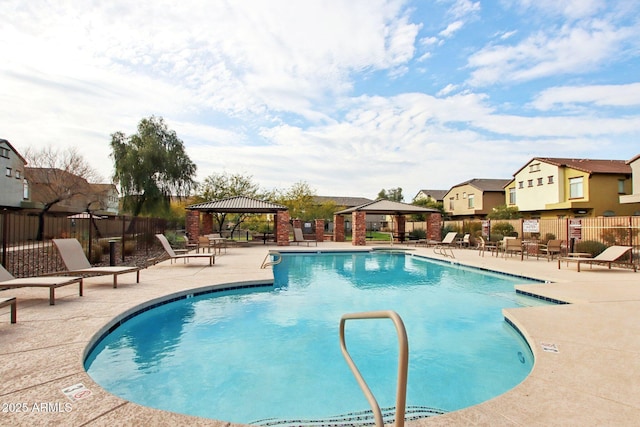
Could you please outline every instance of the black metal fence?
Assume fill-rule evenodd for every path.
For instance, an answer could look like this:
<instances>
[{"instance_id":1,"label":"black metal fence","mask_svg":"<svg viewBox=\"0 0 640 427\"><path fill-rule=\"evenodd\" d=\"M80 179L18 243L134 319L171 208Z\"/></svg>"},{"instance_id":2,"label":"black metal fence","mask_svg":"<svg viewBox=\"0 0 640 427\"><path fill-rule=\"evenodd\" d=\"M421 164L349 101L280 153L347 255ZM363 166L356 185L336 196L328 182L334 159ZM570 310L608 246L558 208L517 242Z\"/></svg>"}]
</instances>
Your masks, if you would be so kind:
<instances>
[{"instance_id":1,"label":"black metal fence","mask_svg":"<svg viewBox=\"0 0 640 427\"><path fill-rule=\"evenodd\" d=\"M155 254L157 243L154 234L175 230L175 226L162 219L120 216L102 217L86 214L45 214L20 212L4 210L0 212L0 263L12 274L18 278L64 270L51 239L56 238L76 238L82 245L88 258L92 264L121 264L135 262L147 255Z\"/></svg>"}]
</instances>

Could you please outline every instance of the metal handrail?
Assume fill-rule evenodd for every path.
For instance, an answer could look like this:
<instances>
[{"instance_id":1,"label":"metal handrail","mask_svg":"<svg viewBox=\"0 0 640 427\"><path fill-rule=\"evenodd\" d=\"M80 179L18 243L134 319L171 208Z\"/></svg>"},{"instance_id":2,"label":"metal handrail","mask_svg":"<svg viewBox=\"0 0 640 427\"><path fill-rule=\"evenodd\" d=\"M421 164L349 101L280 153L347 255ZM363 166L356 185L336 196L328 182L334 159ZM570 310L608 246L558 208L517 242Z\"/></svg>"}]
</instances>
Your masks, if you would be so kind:
<instances>
[{"instance_id":1,"label":"metal handrail","mask_svg":"<svg viewBox=\"0 0 640 427\"><path fill-rule=\"evenodd\" d=\"M282 260L282 254L276 251L270 251L265 257L262 263L260 268L262 269L266 268L270 266L279 264ZM277 258L272 261L267 261L267 260L271 255L278 256L278 258Z\"/></svg>"},{"instance_id":2,"label":"metal handrail","mask_svg":"<svg viewBox=\"0 0 640 427\"><path fill-rule=\"evenodd\" d=\"M345 336L344 332L346 320L361 319L375 319L388 318L393 321L397 332L399 344L398 369L398 377L396 395L396 404L395 427L403 427L405 415L408 361L408 341L405 327L403 321L395 311L388 310L386 311L376 311L346 314L342 316L340 323L340 341L342 353L345 359L370 405L374 415L377 427L384 427L384 422L380 408L375 398L348 352L345 341Z\"/></svg>"}]
</instances>

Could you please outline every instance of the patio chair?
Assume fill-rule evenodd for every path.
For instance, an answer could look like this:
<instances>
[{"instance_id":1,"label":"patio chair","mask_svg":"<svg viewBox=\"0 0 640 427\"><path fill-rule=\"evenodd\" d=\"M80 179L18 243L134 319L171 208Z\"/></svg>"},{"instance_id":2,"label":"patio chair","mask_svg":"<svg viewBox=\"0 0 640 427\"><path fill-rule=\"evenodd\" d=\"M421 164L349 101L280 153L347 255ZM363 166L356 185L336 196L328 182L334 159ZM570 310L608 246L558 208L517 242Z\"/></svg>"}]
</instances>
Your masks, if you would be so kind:
<instances>
[{"instance_id":1,"label":"patio chair","mask_svg":"<svg viewBox=\"0 0 640 427\"><path fill-rule=\"evenodd\" d=\"M477 236L479 256L485 257L484 256L484 252L487 250L491 251L492 256L495 251L497 254L497 246L494 242L486 242L482 236Z\"/></svg>"},{"instance_id":2,"label":"patio chair","mask_svg":"<svg viewBox=\"0 0 640 427\"><path fill-rule=\"evenodd\" d=\"M183 259L186 264L189 258L205 258L209 259L209 265L212 266L215 262L215 251L212 253L188 253L176 254L166 238L163 234L155 234L156 238L160 241L165 251L169 256L171 263L178 259Z\"/></svg>"},{"instance_id":3,"label":"patio chair","mask_svg":"<svg viewBox=\"0 0 640 427\"><path fill-rule=\"evenodd\" d=\"M305 239L301 228L293 228L294 236L294 240L291 242L298 244L302 243L306 243L308 247L311 243L314 243L317 247L317 240Z\"/></svg>"},{"instance_id":4,"label":"patio chair","mask_svg":"<svg viewBox=\"0 0 640 427\"><path fill-rule=\"evenodd\" d=\"M524 249L522 239L516 238L511 238L504 240L504 244L505 242L503 257L506 259L507 254L519 253L522 261L524 258Z\"/></svg>"},{"instance_id":5,"label":"patio chair","mask_svg":"<svg viewBox=\"0 0 640 427\"><path fill-rule=\"evenodd\" d=\"M443 240L436 245L433 249L435 253L448 257L455 258L454 254L451 248L455 244L455 240L458 233L456 232L449 232L443 239Z\"/></svg>"},{"instance_id":6,"label":"patio chair","mask_svg":"<svg viewBox=\"0 0 640 427\"><path fill-rule=\"evenodd\" d=\"M83 296L83 281L82 277L62 276L40 276L24 278L16 278L12 275L0 264L0 289L5 288L39 287L45 287L49 288L49 305L55 305L55 289L59 287L78 283L79 288L79 296Z\"/></svg>"},{"instance_id":7,"label":"patio chair","mask_svg":"<svg viewBox=\"0 0 640 427\"><path fill-rule=\"evenodd\" d=\"M9 297L7 298L0 298L0 308L7 307L5 306L10 306L10 322L14 325L17 321L17 302L15 297Z\"/></svg>"},{"instance_id":8,"label":"patio chair","mask_svg":"<svg viewBox=\"0 0 640 427\"><path fill-rule=\"evenodd\" d=\"M458 240L457 243L459 247L470 247L471 244L470 239L471 237L469 233L465 233L467 234L464 234L463 238Z\"/></svg>"},{"instance_id":9,"label":"patio chair","mask_svg":"<svg viewBox=\"0 0 640 427\"><path fill-rule=\"evenodd\" d=\"M57 249L64 264L70 274L77 274L83 276L92 276L113 275L113 288L117 288L117 278L119 274L136 273L136 283L139 283L140 273L141 267L133 266L99 266L93 267L87 258L79 241L74 238L67 238L65 239L52 239L53 244Z\"/></svg>"},{"instance_id":10,"label":"patio chair","mask_svg":"<svg viewBox=\"0 0 640 427\"><path fill-rule=\"evenodd\" d=\"M631 252L633 248L630 246L610 246L597 256L592 258L582 257L558 257L558 269L561 269L561 262L577 262L577 271L580 272L580 265L583 263L592 265L595 264L607 264L610 270L613 264L617 264L631 266L636 273L637 269L637 265L632 261L628 262L620 261L621 258Z\"/></svg>"},{"instance_id":11,"label":"patio chair","mask_svg":"<svg viewBox=\"0 0 640 427\"><path fill-rule=\"evenodd\" d=\"M541 255L545 256L548 261L553 259L554 255L560 256L562 250L562 246L563 240L549 240L546 245L542 245L538 246L538 251L537 258Z\"/></svg>"}]
</instances>

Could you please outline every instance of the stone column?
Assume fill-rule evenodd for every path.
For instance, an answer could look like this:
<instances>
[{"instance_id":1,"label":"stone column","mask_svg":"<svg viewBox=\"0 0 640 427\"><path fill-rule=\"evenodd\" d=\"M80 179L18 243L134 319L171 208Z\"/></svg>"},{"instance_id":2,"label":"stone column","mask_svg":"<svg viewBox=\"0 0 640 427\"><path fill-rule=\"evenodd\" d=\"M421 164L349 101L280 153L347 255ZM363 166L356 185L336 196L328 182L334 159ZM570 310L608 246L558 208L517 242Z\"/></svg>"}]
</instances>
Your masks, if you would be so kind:
<instances>
[{"instance_id":1,"label":"stone column","mask_svg":"<svg viewBox=\"0 0 640 427\"><path fill-rule=\"evenodd\" d=\"M442 237L441 232L442 234L442 215L439 213L432 213L427 216L426 224L427 228L426 233L426 240L441 241Z\"/></svg>"},{"instance_id":2,"label":"stone column","mask_svg":"<svg viewBox=\"0 0 640 427\"><path fill-rule=\"evenodd\" d=\"M213 232L213 214L209 212L207 212L203 214L202 228L202 234L205 235L212 234Z\"/></svg>"},{"instance_id":3,"label":"stone column","mask_svg":"<svg viewBox=\"0 0 640 427\"><path fill-rule=\"evenodd\" d=\"M316 219L315 222L315 237L318 242L323 242L324 240L324 223L325 223L324 219Z\"/></svg>"},{"instance_id":4,"label":"stone column","mask_svg":"<svg viewBox=\"0 0 640 427\"><path fill-rule=\"evenodd\" d=\"M297 219L293 219L292 222L293 228L302 228L302 221L300 219L296 218Z\"/></svg>"},{"instance_id":5,"label":"stone column","mask_svg":"<svg viewBox=\"0 0 640 427\"><path fill-rule=\"evenodd\" d=\"M334 242L345 242L345 219L343 215L334 215Z\"/></svg>"},{"instance_id":6,"label":"stone column","mask_svg":"<svg viewBox=\"0 0 640 427\"><path fill-rule=\"evenodd\" d=\"M397 234L400 241L404 241L405 237L406 225L406 217L403 215L395 215L394 218L394 223L395 233Z\"/></svg>"},{"instance_id":7,"label":"stone column","mask_svg":"<svg viewBox=\"0 0 640 427\"><path fill-rule=\"evenodd\" d=\"M352 245L359 246L366 246L366 213L362 211L353 211L352 214Z\"/></svg>"},{"instance_id":8,"label":"stone column","mask_svg":"<svg viewBox=\"0 0 640 427\"><path fill-rule=\"evenodd\" d=\"M186 217L186 230L189 239L189 243L197 243L200 235L200 212L196 210L188 210Z\"/></svg>"},{"instance_id":9,"label":"stone column","mask_svg":"<svg viewBox=\"0 0 640 427\"><path fill-rule=\"evenodd\" d=\"M289 225L290 217L288 211L279 211L274 215L275 230L275 234L276 244L279 246L289 246Z\"/></svg>"}]
</instances>

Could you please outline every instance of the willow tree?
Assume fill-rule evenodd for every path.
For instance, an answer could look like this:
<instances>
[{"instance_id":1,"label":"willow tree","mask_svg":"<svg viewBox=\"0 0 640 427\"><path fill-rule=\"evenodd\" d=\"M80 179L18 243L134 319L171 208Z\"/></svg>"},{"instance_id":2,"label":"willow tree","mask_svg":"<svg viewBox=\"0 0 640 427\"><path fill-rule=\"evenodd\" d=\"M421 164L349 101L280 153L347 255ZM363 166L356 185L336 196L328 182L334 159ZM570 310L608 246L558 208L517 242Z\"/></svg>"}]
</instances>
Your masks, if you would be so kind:
<instances>
[{"instance_id":1,"label":"willow tree","mask_svg":"<svg viewBox=\"0 0 640 427\"><path fill-rule=\"evenodd\" d=\"M145 213L149 214L168 211L172 197L186 197L195 185L194 177L196 172L196 166L190 159L185 151L184 145L173 130L169 130L162 117L151 116L140 121L137 133L127 137L123 132L117 132L111 135L111 156L114 161L114 182L119 185L123 196L123 209L129 212L135 217Z\"/></svg>"}]
</instances>

